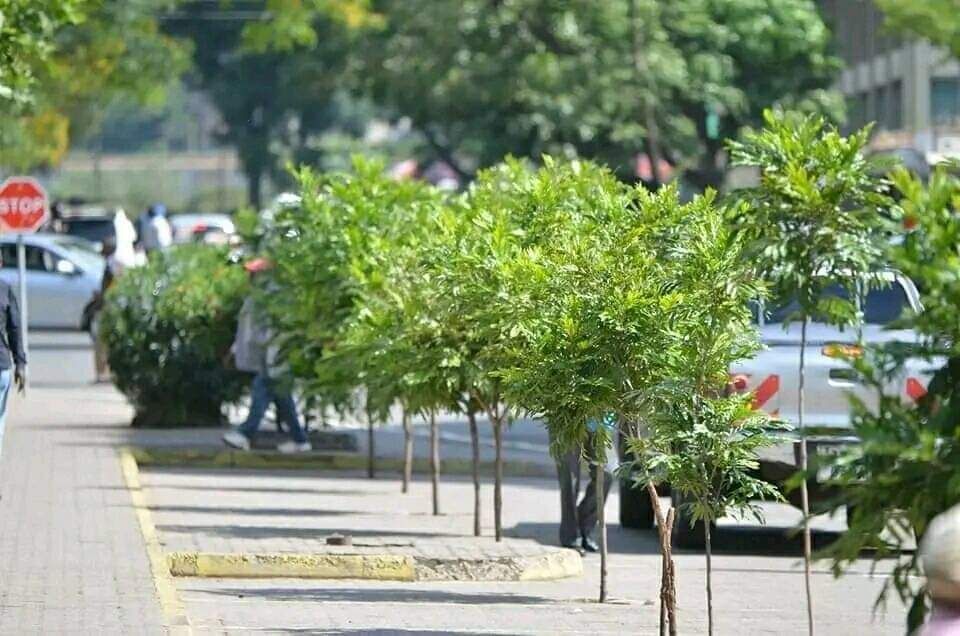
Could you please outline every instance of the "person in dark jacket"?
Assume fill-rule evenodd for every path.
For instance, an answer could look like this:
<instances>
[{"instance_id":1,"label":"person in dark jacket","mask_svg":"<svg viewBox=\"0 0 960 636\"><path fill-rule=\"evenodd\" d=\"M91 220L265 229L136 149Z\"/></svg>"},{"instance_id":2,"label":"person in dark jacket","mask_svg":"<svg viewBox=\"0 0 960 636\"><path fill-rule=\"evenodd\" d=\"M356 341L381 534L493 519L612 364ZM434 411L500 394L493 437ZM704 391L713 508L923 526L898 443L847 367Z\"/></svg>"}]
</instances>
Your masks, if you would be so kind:
<instances>
[{"instance_id":1,"label":"person in dark jacket","mask_svg":"<svg viewBox=\"0 0 960 636\"><path fill-rule=\"evenodd\" d=\"M26 355L23 347L22 330L20 322L20 312L17 299L9 285L0 280L0 450L1 452L5 428L5 420L8 396L12 384L16 384L17 389L21 394L25 391L26 368Z\"/></svg>"}]
</instances>

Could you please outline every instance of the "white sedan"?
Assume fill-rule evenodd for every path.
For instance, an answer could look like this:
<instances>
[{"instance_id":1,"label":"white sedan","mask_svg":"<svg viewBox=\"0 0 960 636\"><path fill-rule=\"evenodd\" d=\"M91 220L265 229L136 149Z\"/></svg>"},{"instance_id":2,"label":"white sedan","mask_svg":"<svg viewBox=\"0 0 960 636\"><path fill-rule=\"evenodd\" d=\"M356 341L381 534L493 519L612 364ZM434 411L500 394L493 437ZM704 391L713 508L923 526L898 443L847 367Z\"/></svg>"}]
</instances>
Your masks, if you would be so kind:
<instances>
[{"instance_id":1,"label":"white sedan","mask_svg":"<svg viewBox=\"0 0 960 636\"><path fill-rule=\"evenodd\" d=\"M24 237L27 275L28 323L30 328L71 329L82 329L85 310L100 290L105 263L92 242L77 237L59 234L39 233ZM0 235L0 251L3 261L0 279L9 284L19 296L17 248L17 235Z\"/></svg>"}]
</instances>

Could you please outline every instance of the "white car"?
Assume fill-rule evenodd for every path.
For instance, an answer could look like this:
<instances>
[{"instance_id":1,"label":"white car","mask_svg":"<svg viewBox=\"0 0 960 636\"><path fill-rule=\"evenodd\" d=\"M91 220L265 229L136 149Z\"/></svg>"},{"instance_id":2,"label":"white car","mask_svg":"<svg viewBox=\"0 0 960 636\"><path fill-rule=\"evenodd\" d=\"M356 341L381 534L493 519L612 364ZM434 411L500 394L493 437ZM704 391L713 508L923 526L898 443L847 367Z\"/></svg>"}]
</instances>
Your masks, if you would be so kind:
<instances>
[{"instance_id":1,"label":"white car","mask_svg":"<svg viewBox=\"0 0 960 636\"><path fill-rule=\"evenodd\" d=\"M28 309L28 324L29 328L76 329L83 328L85 310L100 290L106 263L92 242L71 235L39 233L24 236L25 247ZM19 297L17 239L15 235L2 235L0 239L0 253L3 259L3 266L0 270L0 279L10 285Z\"/></svg>"},{"instance_id":2,"label":"white car","mask_svg":"<svg viewBox=\"0 0 960 636\"><path fill-rule=\"evenodd\" d=\"M218 244L227 243L236 231L235 225L231 217L225 214L202 214L185 213L172 215L168 218L173 234L173 242L177 244L195 242L214 243Z\"/></svg>"}]
</instances>

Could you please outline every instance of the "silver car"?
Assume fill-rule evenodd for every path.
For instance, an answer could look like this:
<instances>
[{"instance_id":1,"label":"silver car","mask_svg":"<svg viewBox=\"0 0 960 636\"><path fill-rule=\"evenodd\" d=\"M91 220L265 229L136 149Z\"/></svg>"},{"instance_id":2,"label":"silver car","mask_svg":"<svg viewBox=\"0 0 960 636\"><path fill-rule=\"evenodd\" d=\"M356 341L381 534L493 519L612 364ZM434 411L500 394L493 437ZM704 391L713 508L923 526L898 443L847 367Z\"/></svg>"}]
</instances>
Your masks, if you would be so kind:
<instances>
[{"instance_id":1,"label":"silver car","mask_svg":"<svg viewBox=\"0 0 960 636\"><path fill-rule=\"evenodd\" d=\"M105 266L105 261L91 241L68 235L39 233L24 236L25 247L28 306L28 322L30 328L73 329L83 328L85 310L100 290ZM2 235L0 239L0 253L3 259L3 266L0 270L0 280L7 282L19 296L17 248L17 238L13 235Z\"/></svg>"}]
</instances>

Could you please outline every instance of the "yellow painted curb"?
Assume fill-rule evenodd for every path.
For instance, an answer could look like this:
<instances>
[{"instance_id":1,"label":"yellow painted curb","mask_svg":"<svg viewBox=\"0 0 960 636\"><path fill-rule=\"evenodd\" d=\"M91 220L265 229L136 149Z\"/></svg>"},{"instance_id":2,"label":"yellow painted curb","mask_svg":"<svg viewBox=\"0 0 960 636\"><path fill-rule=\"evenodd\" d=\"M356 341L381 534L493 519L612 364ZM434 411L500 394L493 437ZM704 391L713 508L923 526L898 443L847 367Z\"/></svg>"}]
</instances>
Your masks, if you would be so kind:
<instances>
[{"instance_id":1,"label":"yellow painted curb","mask_svg":"<svg viewBox=\"0 0 960 636\"><path fill-rule=\"evenodd\" d=\"M415 581L414 561L411 557L400 555L315 554L232 554L176 552L166 555L170 574L180 577L234 578L299 578L322 579L353 579L391 581Z\"/></svg>"},{"instance_id":2,"label":"yellow painted curb","mask_svg":"<svg viewBox=\"0 0 960 636\"><path fill-rule=\"evenodd\" d=\"M138 465L132 453L122 449L120 456L122 471L136 513L148 556L155 586L161 608L168 621L173 634L192 634L187 614L179 597L166 560L140 483Z\"/></svg>"},{"instance_id":3,"label":"yellow painted curb","mask_svg":"<svg viewBox=\"0 0 960 636\"><path fill-rule=\"evenodd\" d=\"M140 466L191 466L209 468L272 469L337 470L366 470L367 460L365 455L345 452L311 453L288 455L267 451L253 451L247 452L224 449L136 448L130 449ZM543 464L511 461L504 464L504 475L514 477L555 477L555 467ZM472 475L472 462L467 459L441 459L441 473L449 475ZM385 473L400 472L404 466L402 460L394 458L377 458L375 465L377 470ZM428 474L431 468L427 459L416 459L413 466L414 473ZM481 473L488 476L493 474L493 462L481 462Z\"/></svg>"}]
</instances>

